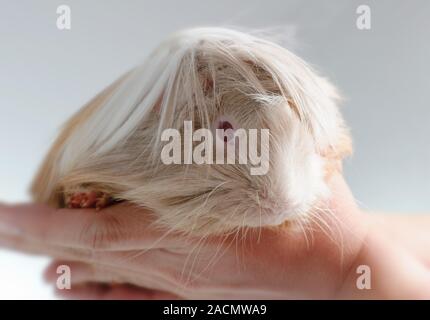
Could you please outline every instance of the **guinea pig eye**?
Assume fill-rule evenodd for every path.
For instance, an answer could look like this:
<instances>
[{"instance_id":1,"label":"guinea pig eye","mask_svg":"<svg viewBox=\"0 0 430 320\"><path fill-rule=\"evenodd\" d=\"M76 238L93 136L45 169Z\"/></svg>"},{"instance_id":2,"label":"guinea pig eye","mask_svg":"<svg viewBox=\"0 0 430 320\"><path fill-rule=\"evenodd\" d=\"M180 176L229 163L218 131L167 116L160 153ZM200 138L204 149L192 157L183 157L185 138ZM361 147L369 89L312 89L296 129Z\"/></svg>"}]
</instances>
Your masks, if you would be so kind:
<instances>
[{"instance_id":1,"label":"guinea pig eye","mask_svg":"<svg viewBox=\"0 0 430 320\"><path fill-rule=\"evenodd\" d=\"M219 121L218 125L218 129L221 129L225 131L230 130L228 129L234 130L233 125L228 121Z\"/></svg>"},{"instance_id":2,"label":"guinea pig eye","mask_svg":"<svg viewBox=\"0 0 430 320\"><path fill-rule=\"evenodd\" d=\"M229 142L234 136L234 128L230 121L224 120L219 120L217 125L217 129L224 130L224 132L223 139L225 143Z\"/></svg>"}]
</instances>

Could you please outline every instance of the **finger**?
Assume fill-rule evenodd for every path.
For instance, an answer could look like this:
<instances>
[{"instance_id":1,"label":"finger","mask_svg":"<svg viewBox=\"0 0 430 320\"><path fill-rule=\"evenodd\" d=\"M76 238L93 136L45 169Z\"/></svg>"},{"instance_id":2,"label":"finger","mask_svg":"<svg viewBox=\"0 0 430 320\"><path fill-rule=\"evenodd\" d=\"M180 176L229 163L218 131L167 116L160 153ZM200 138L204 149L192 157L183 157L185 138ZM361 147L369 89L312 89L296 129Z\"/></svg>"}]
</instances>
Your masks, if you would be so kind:
<instances>
[{"instance_id":1,"label":"finger","mask_svg":"<svg viewBox=\"0 0 430 320\"><path fill-rule=\"evenodd\" d=\"M118 285L123 284L129 284L150 289L155 292L166 292L173 288L173 290L178 297L180 294L180 288L162 276L153 272L146 272L143 268L139 273L128 270L101 264L89 264L77 261L60 261L53 261L45 270L44 277L46 281L55 285L62 274L63 271L57 272L59 266L63 267L66 266L69 268L71 289L78 288L83 284L88 283L95 283L114 284Z\"/></svg>"},{"instance_id":2,"label":"finger","mask_svg":"<svg viewBox=\"0 0 430 320\"><path fill-rule=\"evenodd\" d=\"M0 246L2 247L20 251L28 254L45 255L50 256L58 259L79 260L85 261L92 260L93 255L91 251L87 251L80 249L63 247L39 242L19 236L13 236L0 234Z\"/></svg>"},{"instance_id":3,"label":"finger","mask_svg":"<svg viewBox=\"0 0 430 320\"><path fill-rule=\"evenodd\" d=\"M426 265L430 268L430 234L428 231L430 228L430 215L426 214L410 214L406 215L402 214L376 214L375 218L386 230L390 236Z\"/></svg>"},{"instance_id":4,"label":"finger","mask_svg":"<svg viewBox=\"0 0 430 320\"><path fill-rule=\"evenodd\" d=\"M99 263L96 264L92 263L87 263L76 261L62 260L52 262L46 269L43 276L46 281L50 283L56 284L63 274L63 267L67 267L70 272L70 283L72 288L81 285L85 283L96 282L110 284L118 284L127 283L127 277L113 271L115 268L102 265Z\"/></svg>"},{"instance_id":5,"label":"finger","mask_svg":"<svg viewBox=\"0 0 430 320\"><path fill-rule=\"evenodd\" d=\"M52 262L51 262L45 270L43 276L44 280L50 283L56 283L61 273L59 270L59 267L66 266L70 269L71 281L71 285L78 285L87 282L101 280L96 278L94 265L80 262L76 261L64 260L57 260ZM104 281L106 282L113 282L113 279L109 280Z\"/></svg>"},{"instance_id":6,"label":"finger","mask_svg":"<svg viewBox=\"0 0 430 320\"><path fill-rule=\"evenodd\" d=\"M118 285L114 285L95 283L87 283L73 288L70 290L63 290L55 289L56 295L66 299L100 300L174 300L180 298L175 295L165 292L142 288L126 284Z\"/></svg>"},{"instance_id":7,"label":"finger","mask_svg":"<svg viewBox=\"0 0 430 320\"><path fill-rule=\"evenodd\" d=\"M63 248L27 240L21 237L8 237L4 238L0 237L0 244L27 252L47 254L61 260L52 263L45 273L45 279L56 284L60 275L57 271L58 266L65 265L69 267L71 272L71 281L73 289L83 283L93 282L110 283L124 283L136 285L157 291L170 292L181 297L191 295L189 291L193 289L191 285L191 279L196 280L204 276L199 274L192 277L183 270L188 257L165 250L154 249L147 251L116 252L104 251L97 254L91 251L72 248ZM197 264L193 267L197 268Z\"/></svg>"},{"instance_id":8,"label":"finger","mask_svg":"<svg viewBox=\"0 0 430 320\"><path fill-rule=\"evenodd\" d=\"M38 241L63 246L95 250L128 250L148 248L155 248L169 246L179 246L182 237L173 236L168 232L154 226L154 217L150 211L127 204L121 204L112 206L99 211L91 209L53 209L43 205L26 204L12 206L0 205L0 234L11 234L29 238Z\"/></svg>"}]
</instances>

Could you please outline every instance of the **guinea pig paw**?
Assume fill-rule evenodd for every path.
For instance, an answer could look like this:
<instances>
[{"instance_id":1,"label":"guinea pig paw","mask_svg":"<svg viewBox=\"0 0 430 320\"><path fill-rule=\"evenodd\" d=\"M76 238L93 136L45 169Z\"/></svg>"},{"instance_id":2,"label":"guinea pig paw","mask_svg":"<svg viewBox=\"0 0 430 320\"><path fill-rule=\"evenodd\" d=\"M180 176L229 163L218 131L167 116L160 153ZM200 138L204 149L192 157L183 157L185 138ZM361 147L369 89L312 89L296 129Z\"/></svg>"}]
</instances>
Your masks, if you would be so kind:
<instances>
[{"instance_id":1,"label":"guinea pig paw","mask_svg":"<svg viewBox=\"0 0 430 320\"><path fill-rule=\"evenodd\" d=\"M96 210L100 210L110 205L111 199L108 195L104 193L100 193L98 197L96 199L95 206Z\"/></svg>"},{"instance_id":2,"label":"guinea pig paw","mask_svg":"<svg viewBox=\"0 0 430 320\"><path fill-rule=\"evenodd\" d=\"M86 192L77 192L72 194L68 197L67 206L69 208L94 208L98 210L108 206L110 202L110 198L106 193L91 191Z\"/></svg>"},{"instance_id":3,"label":"guinea pig paw","mask_svg":"<svg viewBox=\"0 0 430 320\"><path fill-rule=\"evenodd\" d=\"M81 208L81 205L83 198L84 193L78 192L80 193L74 193L68 196L66 203L68 208Z\"/></svg>"}]
</instances>

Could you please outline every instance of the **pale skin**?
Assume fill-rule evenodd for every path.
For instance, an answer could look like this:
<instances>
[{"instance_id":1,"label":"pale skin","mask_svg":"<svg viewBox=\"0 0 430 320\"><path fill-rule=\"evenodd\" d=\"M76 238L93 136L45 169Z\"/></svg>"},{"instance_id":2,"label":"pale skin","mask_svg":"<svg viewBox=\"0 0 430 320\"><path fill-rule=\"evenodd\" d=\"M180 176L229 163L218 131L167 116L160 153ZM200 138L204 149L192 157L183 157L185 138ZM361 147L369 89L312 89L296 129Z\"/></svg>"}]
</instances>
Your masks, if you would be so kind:
<instances>
[{"instance_id":1,"label":"pale skin","mask_svg":"<svg viewBox=\"0 0 430 320\"><path fill-rule=\"evenodd\" d=\"M190 238L185 240L179 235L154 228L151 224L153 218L150 212L124 204L115 205L99 211L92 209L54 209L41 205L0 205L0 246L27 252L48 255L56 259L47 270L44 277L55 286L58 275L56 271L58 265L68 265L71 270L72 290L56 290L62 296L70 298L115 299L167 299L171 298L208 299L276 299L318 298L329 299L430 299L430 215L407 215L385 216L365 213L356 204L346 183L341 175L334 173L329 182L333 195L329 203L330 211L335 212L336 219L331 215L321 215L322 220L311 222L306 227L307 233L296 227L265 228L231 236L210 237L198 246L199 240ZM371 271L371 290L359 290L356 284L358 276L357 267L361 265L367 265Z\"/></svg>"}]
</instances>

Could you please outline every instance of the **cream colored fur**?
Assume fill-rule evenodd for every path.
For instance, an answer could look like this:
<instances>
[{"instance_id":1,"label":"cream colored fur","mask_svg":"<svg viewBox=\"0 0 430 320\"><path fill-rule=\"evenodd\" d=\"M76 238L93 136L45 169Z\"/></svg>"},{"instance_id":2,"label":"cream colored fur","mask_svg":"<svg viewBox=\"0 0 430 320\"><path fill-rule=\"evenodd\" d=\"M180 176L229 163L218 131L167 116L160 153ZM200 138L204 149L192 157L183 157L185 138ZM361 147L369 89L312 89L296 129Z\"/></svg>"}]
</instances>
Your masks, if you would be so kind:
<instances>
[{"instance_id":1,"label":"cream colored fur","mask_svg":"<svg viewBox=\"0 0 430 320\"><path fill-rule=\"evenodd\" d=\"M338 95L336 89L300 58L277 44L240 32L219 28L198 28L178 32L161 44L143 64L130 71L93 99L68 122L49 153L34 182L32 190L36 201L64 207L65 196L78 190L94 190L106 192L116 199L129 201L153 210L161 226L193 234L207 234L225 232L245 226L275 225L307 214L318 201L330 195L324 180L331 170L338 170L341 159L351 152L351 142L338 108ZM192 120L195 128L210 128L216 118L227 115L246 129L268 128L270 132L270 166L268 174L263 176L250 176L249 165L163 165L160 160L162 144L160 138L162 130L166 128L182 129L184 120Z\"/></svg>"}]
</instances>

